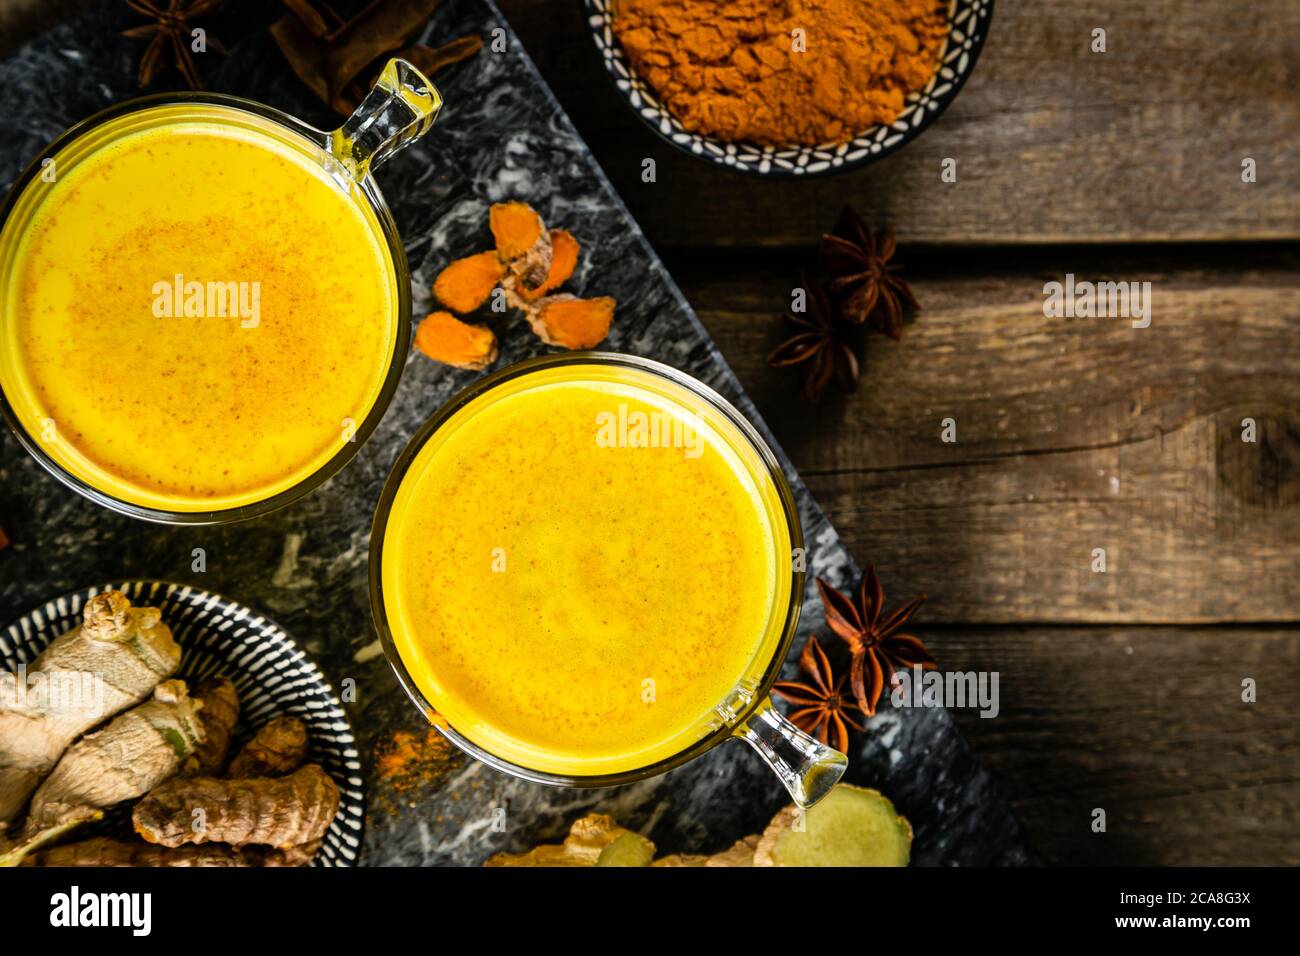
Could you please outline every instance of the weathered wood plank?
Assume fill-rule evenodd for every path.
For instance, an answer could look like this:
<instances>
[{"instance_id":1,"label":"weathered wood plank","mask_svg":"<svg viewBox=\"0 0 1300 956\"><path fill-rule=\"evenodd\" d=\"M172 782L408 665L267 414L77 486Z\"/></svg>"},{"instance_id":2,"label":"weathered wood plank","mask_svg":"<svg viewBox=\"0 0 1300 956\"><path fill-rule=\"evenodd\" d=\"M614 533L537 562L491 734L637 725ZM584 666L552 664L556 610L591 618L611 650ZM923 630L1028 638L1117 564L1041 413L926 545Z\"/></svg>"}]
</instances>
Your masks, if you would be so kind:
<instances>
[{"instance_id":1,"label":"weathered wood plank","mask_svg":"<svg viewBox=\"0 0 1300 956\"><path fill-rule=\"evenodd\" d=\"M1066 0L998 4L988 44L967 87L944 116L908 148L866 170L814 181L762 183L688 157L657 139L621 102L588 42L578 5L531 0L505 0L501 5L625 200L657 246L809 242L846 201L897 222L903 241L944 243L1073 242L1297 237L1300 233L1300 84L1300 6L1289 0L1229 0L1078 3ZM940 182L940 163L946 157L958 159L958 182ZM1107 54L1092 54L1088 47L1094 27L1107 30ZM1240 163L1247 156L1258 162L1258 182L1242 184ZM641 182L642 161L650 156L658 163L656 183Z\"/></svg>"},{"instance_id":2,"label":"weathered wood plank","mask_svg":"<svg viewBox=\"0 0 1300 956\"><path fill-rule=\"evenodd\" d=\"M914 288L925 310L899 343L871 336L860 393L812 408L797 397L797 376L766 368L766 355L785 333L778 315L799 275L796 262L737 256L730 266L702 265L692 256L675 257L670 266L741 380L857 559L881 564L894 594L928 592L927 620L958 622L1183 622L1296 620L1300 602L1300 291L1300 271L1293 256L1260 251L1221 254L1214 268L1176 268L1163 258L1094 259L1065 249L1043 260L1067 264L1081 278L1152 281L1152 324L1144 330L1118 319L1047 319L1043 313L1043 283L1063 273L1023 256L1010 272L1004 255L916 263ZM955 420L957 442L947 445L940 435L946 418ZM1246 417L1258 424L1255 444L1240 440ZM1095 548L1106 549L1107 573L1091 570Z\"/></svg>"},{"instance_id":3,"label":"weathered wood plank","mask_svg":"<svg viewBox=\"0 0 1300 956\"><path fill-rule=\"evenodd\" d=\"M1227 628L944 628L929 630L918 628L947 670L998 670L1001 711L995 719L981 719L971 711L957 711L963 733L992 771L1046 862L1077 864L1243 865L1300 863L1300 837L1296 809L1300 804L1300 690L1300 632L1293 629ZM1242 703L1242 679L1257 681L1257 702ZM1106 811L1106 833L1092 832L1093 810Z\"/></svg>"}]
</instances>

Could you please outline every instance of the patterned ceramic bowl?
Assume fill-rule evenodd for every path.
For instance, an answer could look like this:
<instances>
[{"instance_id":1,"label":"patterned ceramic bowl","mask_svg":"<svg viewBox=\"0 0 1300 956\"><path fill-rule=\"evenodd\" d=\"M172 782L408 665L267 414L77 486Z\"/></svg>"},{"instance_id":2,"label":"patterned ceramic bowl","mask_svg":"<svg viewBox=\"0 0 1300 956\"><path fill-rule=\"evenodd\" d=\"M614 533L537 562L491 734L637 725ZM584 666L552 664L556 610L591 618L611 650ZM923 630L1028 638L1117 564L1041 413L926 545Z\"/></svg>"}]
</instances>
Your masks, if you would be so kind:
<instances>
[{"instance_id":1,"label":"patterned ceramic bowl","mask_svg":"<svg viewBox=\"0 0 1300 956\"><path fill-rule=\"evenodd\" d=\"M722 141L688 131L657 101L652 90L637 76L612 31L611 18L615 15L618 0L583 0L594 41L605 66L633 110L655 132L682 151L731 169L760 176L792 178L832 174L867 165L903 147L939 116L960 91L975 65L991 23L995 0L951 0L949 7L949 33L938 70L923 90L909 95L903 112L893 123L865 129L850 141L816 146L780 147Z\"/></svg>"},{"instance_id":2,"label":"patterned ceramic bowl","mask_svg":"<svg viewBox=\"0 0 1300 956\"><path fill-rule=\"evenodd\" d=\"M240 727L232 742L232 753L244 744L254 729L276 716L297 716L307 725L310 736L309 760L319 764L340 787L340 807L313 861L314 866L354 866L360 851L365 808L359 756L343 704L320 670L280 627L261 614L221 596L191 586L157 581L127 581L87 588L51 600L0 630L0 670L11 670L36 658L55 638L80 623L84 604L101 591L119 589L136 605L158 607L183 652L177 677L193 684L211 675L229 677L238 689L241 707ZM107 815L105 826L129 829L129 811L120 806Z\"/></svg>"}]
</instances>

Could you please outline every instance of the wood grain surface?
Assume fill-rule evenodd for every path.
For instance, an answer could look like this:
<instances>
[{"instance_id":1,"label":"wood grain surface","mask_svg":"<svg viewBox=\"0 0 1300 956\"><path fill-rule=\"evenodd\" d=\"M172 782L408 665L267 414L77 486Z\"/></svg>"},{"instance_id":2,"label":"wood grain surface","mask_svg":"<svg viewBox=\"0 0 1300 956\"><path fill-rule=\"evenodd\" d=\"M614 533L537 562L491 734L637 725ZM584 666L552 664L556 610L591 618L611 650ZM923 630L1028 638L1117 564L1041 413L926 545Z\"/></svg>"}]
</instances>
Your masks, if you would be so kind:
<instances>
[{"instance_id":1,"label":"wood grain surface","mask_svg":"<svg viewBox=\"0 0 1300 956\"><path fill-rule=\"evenodd\" d=\"M668 263L751 396L855 555L887 569L897 591L929 593L925 620L948 622L1203 622L1296 620L1300 601L1300 269L1294 254L1221 251L1216 268L1181 267L1165 253L1132 254L1111 261L1086 250L1061 250L1032 256L920 257L909 273L924 310L898 343L874 335L867 341L862 388L857 395L811 406L797 395L798 375L767 369L765 357L786 332L779 313L799 279L797 264L767 255L704 260L694 255L673 256ZM1127 278L1152 282L1152 325L1139 330L1123 319L1048 319L1043 316L1043 284L1068 272L1098 280ZM1106 550L1106 573L1092 571L1094 548ZM1256 421L1256 442L1241 441L1246 418ZM942 441L943 421L955 421L957 442Z\"/></svg>"},{"instance_id":2,"label":"wood grain surface","mask_svg":"<svg viewBox=\"0 0 1300 956\"><path fill-rule=\"evenodd\" d=\"M1217 865L1300 864L1296 809L1300 790L1300 723L1296 719L1295 681L1300 674L1300 633L1293 629L1208 626L1183 628L944 628L927 635L944 668L998 671L1002 707L997 719L981 719L971 711L958 711L960 727L990 769L1048 863L1085 865L1106 864ZM1244 678L1257 681L1257 702L1242 702ZM1093 831L1093 813L1104 809L1106 832Z\"/></svg>"}]
</instances>

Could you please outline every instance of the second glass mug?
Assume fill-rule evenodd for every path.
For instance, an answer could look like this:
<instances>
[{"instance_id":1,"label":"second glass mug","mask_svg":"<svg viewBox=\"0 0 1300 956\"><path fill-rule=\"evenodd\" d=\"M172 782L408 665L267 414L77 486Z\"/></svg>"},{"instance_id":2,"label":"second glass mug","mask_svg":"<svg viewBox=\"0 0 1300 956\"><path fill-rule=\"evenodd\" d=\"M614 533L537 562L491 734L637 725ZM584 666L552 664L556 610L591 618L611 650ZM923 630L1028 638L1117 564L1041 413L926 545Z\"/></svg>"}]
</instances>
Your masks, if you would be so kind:
<instances>
[{"instance_id":1,"label":"second glass mug","mask_svg":"<svg viewBox=\"0 0 1300 956\"><path fill-rule=\"evenodd\" d=\"M411 320L411 282L401 238L372 173L383 161L427 132L443 105L433 84L405 60L390 60L357 110L338 130L318 130L279 110L243 98L209 93L161 94L132 100L109 108L73 126L43 150L13 183L0 214L0 286L4 289L0 333L0 411L25 449L61 482L101 505L136 518L167 524L216 524L243 520L278 509L313 491L349 462L380 421L398 385L409 347ZM20 364L17 326L9 288L16 282L18 254L40 208L48 166L61 181L82 161L111 148L133 133L189 122L228 127L234 135L259 137L304 158L363 215L375 234L376 268L382 260L391 276L389 314L374 317L389 324L392 339L376 367L371 404L338 430L337 448L328 443L282 477L269 481L232 501L176 500L146 492L123 492L129 487L62 437L65 428L49 429L41 404L29 396L28 374ZM186 182L158 183L156 190L185 189ZM287 236L288 241L312 242L312 236ZM123 347L148 347L153 343L123 342ZM358 273L370 266L357 262Z\"/></svg>"},{"instance_id":2,"label":"second glass mug","mask_svg":"<svg viewBox=\"0 0 1300 956\"><path fill-rule=\"evenodd\" d=\"M371 610L385 655L408 696L442 734L470 755L500 771L533 782L569 788L613 787L656 776L691 761L727 740L743 740L752 746L775 772L799 806L809 807L827 794L847 769L847 757L798 729L774 707L770 695L794 639L801 609L805 576L794 556L803 552L803 538L796 504L777 458L754 428L729 402L701 382L669 366L643 358L608 352L572 352L527 360L485 376L449 400L418 430L393 466L376 510L370 543ZM494 753L481 736L478 743L456 727L432 700L404 660L399 646L413 647L411 615L401 609L403 588L397 585L404 549L397 531L407 519L424 464L412 469L431 439L455 432L500 397L545 389L575 374L583 381L615 381L622 372L664 382L664 389L674 389L729 427L731 439L742 443L755 471L761 469L779 500L779 518L788 534L791 553L769 555L778 575L788 574L788 600L773 604L766 628L780 638L765 644L755 636L755 657L733 689L694 728L695 739L668 757L618 771L584 774L538 770ZM477 490L479 484L451 471L459 486ZM460 501L437 500L450 513L459 513ZM386 571L386 539L394 539L388 559L393 566ZM414 475L413 484L403 493L403 483L408 474ZM438 547L417 536L421 547Z\"/></svg>"}]
</instances>

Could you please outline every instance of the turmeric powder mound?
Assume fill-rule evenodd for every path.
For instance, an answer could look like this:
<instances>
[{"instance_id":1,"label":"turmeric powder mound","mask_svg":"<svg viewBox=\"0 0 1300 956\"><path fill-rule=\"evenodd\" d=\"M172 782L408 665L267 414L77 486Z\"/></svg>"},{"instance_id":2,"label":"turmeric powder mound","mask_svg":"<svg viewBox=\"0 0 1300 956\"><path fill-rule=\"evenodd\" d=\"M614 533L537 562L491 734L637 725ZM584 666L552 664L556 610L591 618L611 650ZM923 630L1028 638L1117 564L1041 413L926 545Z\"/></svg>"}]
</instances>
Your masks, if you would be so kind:
<instances>
[{"instance_id":1,"label":"turmeric powder mound","mask_svg":"<svg viewBox=\"0 0 1300 956\"><path fill-rule=\"evenodd\" d=\"M433 290L439 301L453 311L464 313L472 312L482 305L505 274L505 267L496 252L488 251L453 261L440 272L434 283Z\"/></svg>"},{"instance_id":2,"label":"turmeric powder mound","mask_svg":"<svg viewBox=\"0 0 1300 956\"><path fill-rule=\"evenodd\" d=\"M496 242L497 255L504 261L509 262L527 254L545 235L545 228L541 218L527 203L516 201L494 204L491 208L489 218L490 228Z\"/></svg>"},{"instance_id":3,"label":"turmeric powder mound","mask_svg":"<svg viewBox=\"0 0 1300 956\"><path fill-rule=\"evenodd\" d=\"M936 71L948 31L946 0L620 0L611 25L635 70L686 129L725 140L784 146L841 143L877 124L891 124L903 110L906 95L925 86Z\"/></svg>"},{"instance_id":4,"label":"turmeric powder mound","mask_svg":"<svg viewBox=\"0 0 1300 956\"><path fill-rule=\"evenodd\" d=\"M587 349L595 347L607 336L617 302L611 297L580 299L571 295L563 294L537 301L527 313L528 320L535 333L547 344L572 349Z\"/></svg>"},{"instance_id":5,"label":"turmeric powder mound","mask_svg":"<svg viewBox=\"0 0 1300 956\"><path fill-rule=\"evenodd\" d=\"M420 324L415 337L416 347L429 358L459 368L478 371L486 368L494 362L498 355L498 346L495 334L487 327L465 323L448 312L437 311L428 315Z\"/></svg>"},{"instance_id":6,"label":"turmeric powder mound","mask_svg":"<svg viewBox=\"0 0 1300 956\"><path fill-rule=\"evenodd\" d=\"M531 288L521 283L517 290L525 301L533 301L558 288L571 277L577 264L580 252L580 246L575 237L567 230L557 229L549 232L552 253L549 271L542 285Z\"/></svg>"}]
</instances>

